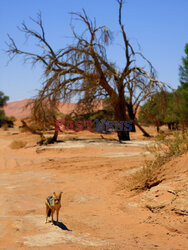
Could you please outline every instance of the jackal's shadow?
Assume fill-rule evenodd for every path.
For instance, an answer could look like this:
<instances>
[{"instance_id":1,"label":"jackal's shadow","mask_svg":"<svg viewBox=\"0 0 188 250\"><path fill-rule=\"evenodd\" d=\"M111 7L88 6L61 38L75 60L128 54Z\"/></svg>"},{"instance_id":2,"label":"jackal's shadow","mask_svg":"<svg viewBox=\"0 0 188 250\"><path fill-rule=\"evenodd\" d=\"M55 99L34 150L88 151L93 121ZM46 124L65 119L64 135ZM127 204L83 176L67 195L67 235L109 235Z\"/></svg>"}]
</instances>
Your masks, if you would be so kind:
<instances>
[{"instance_id":1,"label":"jackal's shadow","mask_svg":"<svg viewBox=\"0 0 188 250\"><path fill-rule=\"evenodd\" d=\"M64 223L55 221L54 220L53 224L63 230L68 231L73 231L69 229L68 229L66 225Z\"/></svg>"}]
</instances>

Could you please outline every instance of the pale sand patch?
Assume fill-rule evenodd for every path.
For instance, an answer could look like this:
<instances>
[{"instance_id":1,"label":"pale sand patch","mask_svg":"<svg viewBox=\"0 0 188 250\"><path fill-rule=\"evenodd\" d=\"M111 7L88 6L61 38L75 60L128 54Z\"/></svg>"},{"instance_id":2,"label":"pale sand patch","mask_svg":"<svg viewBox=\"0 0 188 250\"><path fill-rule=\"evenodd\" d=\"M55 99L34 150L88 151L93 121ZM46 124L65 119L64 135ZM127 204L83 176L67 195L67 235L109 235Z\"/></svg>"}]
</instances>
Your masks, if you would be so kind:
<instances>
[{"instance_id":1,"label":"pale sand patch","mask_svg":"<svg viewBox=\"0 0 188 250\"><path fill-rule=\"evenodd\" d=\"M71 243L80 244L86 246L96 247L108 245L108 241L103 240L96 238L90 238L89 235L83 235L71 232L63 231L59 232L57 231L53 231L51 232L43 233L24 237L24 244L33 247L43 247L51 245L60 244Z\"/></svg>"},{"instance_id":2,"label":"pale sand patch","mask_svg":"<svg viewBox=\"0 0 188 250\"><path fill-rule=\"evenodd\" d=\"M123 145L126 145L127 143L127 146L148 146L146 145L157 143L155 141L151 141L151 140L146 141L140 140L141 141L137 140L132 140L130 141L122 142Z\"/></svg>"},{"instance_id":3,"label":"pale sand patch","mask_svg":"<svg viewBox=\"0 0 188 250\"><path fill-rule=\"evenodd\" d=\"M151 153L149 152L112 152L108 153L105 153L100 156L112 158L119 157L126 157L135 156L144 155L148 155Z\"/></svg>"},{"instance_id":4,"label":"pale sand patch","mask_svg":"<svg viewBox=\"0 0 188 250\"><path fill-rule=\"evenodd\" d=\"M79 202L77 203L82 203L92 200L96 199L99 197L91 196L86 196L76 195L78 196L74 196L71 200L72 201Z\"/></svg>"},{"instance_id":5,"label":"pale sand patch","mask_svg":"<svg viewBox=\"0 0 188 250\"><path fill-rule=\"evenodd\" d=\"M100 141L102 142L91 141L85 140L87 141L71 141L59 142L58 144L54 144L40 147L40 151L42 149L51 149L76 148L81 148L86 147L89 145L99 145L104 146L102 145L109 146L116 146L120 147L131 146L145 146L154 143L154 141L128 141L120 143L117 141L112 142L106 141L107 142Z\"/></svg>"},{"instance_id":6,"label":"pale sand patch","mask_svg":"<svg viewBox=\"0 0 188 250\"><path fill-rule=\"evenodd\" d=\"M54 144L46 146L43 146L39 148L42 149L59 149L63 148L61 149L66 148L82 148L86 146L86 142L85 144L80 142L64 142L62 143Z\"/></svg>"},{"instance_id":7,"label":"pale sand patch","mask_svg":"<svg viewBox=\"0 0 188 250\"><path fill-rule=\"evenodd\" d=\"M96 238L97 237L90 237L89 234L83 234L70 231L64 230L57 226L51 225L51 223L45 223L45 216L39 215L27 215L23 217L25 218L23 219L27 221L27 224L34 224L39 228L42 233L23 237L23 241L21 238L18 242L22 242L26 245L33 247L43 247L52 245L57 244L66 244L71 243L78 244L86 246L91 246L95 247L108 245L109 241Z\"/></svg>"},{"instance_id":8,"label":"pale sand patch","mask_svg":"<svg viewBox=\"0 0 188 250\"><path fill-rule=\"evenodd\" d=\"M134 174L135 173L143 168L143 166L139 167L128 170L121 172L120 171L120 176L125 176L130 174Z\"/></svg>"}]
</instances>

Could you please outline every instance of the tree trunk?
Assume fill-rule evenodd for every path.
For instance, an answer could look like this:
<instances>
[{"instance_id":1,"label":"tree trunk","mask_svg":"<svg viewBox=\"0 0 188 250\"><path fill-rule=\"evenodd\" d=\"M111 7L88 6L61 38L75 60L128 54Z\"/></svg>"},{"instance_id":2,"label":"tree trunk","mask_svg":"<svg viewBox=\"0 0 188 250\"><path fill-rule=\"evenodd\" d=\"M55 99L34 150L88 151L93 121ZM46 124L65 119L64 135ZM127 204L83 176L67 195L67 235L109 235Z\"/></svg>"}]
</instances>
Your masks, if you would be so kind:
<instances>
[{"instance_id":1,"label":"tree trunk","mask_svg":"<svg viewBox=\"0 0 188 250\"><path fill-rule=\"evenodd\" d=\"M55 130L54 135L52 139L55 141L57 141L58 134L58 130Z\"/></svg>"},{"instance_id":2,"label":"tree trunk","mask_svg":"<svg viewBox=\"0 0 188 250\"><path fill-rule=\"evenodd\" d=\"M136 132L135 124L141 131L142 131L144 136L147 137L151 137L145 130L138 122L135 118L135 114L133 110L133 106L134 105L130 104L128 106L128 113L130 118L133 123L132 130L131 132Z\"/></svg>"},{"instance_id":3,"label":"tree trunk","mask_svg":"<svg viewBox=\"0 0 188 250\"><path fill-rule=\"evenodd\" d=\"M116 121L120 122L123 121L124 121L124 122L129 120L126 113L126 107L124 103L120 101L117 104L116 102L114 106ZM130 139L130 137L129 132L131 131L127 131L121 130L123 131L117 131L118 138L120 142L123 141L129 141Z\"/></svg>"},{"instance_id":4,"label":"tree trunk","mask_svg":"<svg viewBox=\"0 0 188 250\"><path fill-rule=\"evenodd\" d=\"M167 123L169 131L170 129L171 131L171 123L169 123L171 122Z\"/></svg>"},{"instance_id":5,"label":"tree trunk","mask_svg":"<svg viewBox=\"0 0 188 250\"><path fill-rule=\"evenodd\" d=\"M129 141L130 139L129 132L125 131L117 131L119 141L121 142L122 141Z\"/></svg>"},{"instance_id":6,"label":"tree trunk","mask_svg":"<svg viewBox=\"0 0 188 250\"><path fill-rule=\"evenodd\" d=\"M160 131L160 126L158 122L156 122L157 132L158 134Z\"/></svg>"},{"instance_id":7,"label":"tree trunk","mask_svg":"<svg viewBox=\"0 0 188 250\"><path fill-rule=\"evenodd\" d=\"M29 127L25 121L23 120L21 120L21 121L23 125L21 126L20 127L20 128L24 128L25 129L33 134L41 135L40 136L42 141L43 139L44 141L44 137L45 139L43 132L36 131L35 129Z\"/></svg>"},{"instance_id":8,"label":"tree trunk","mask_svg":"<svg viewBox=\"0 0 188 250\"><path fill-rule=\"evenodd\" d=\"M142 128L140 124L135 120L133 121L136 126L143 132L144 136L148 137L152 137L143 129L145 128Z\"/></svg>"},{"instance_id":9,"label":"tree trunk","mask_svg":"<svg viewBox=\"0 0 188 250\"><path fill-rule=\"evenodd\" d=\"M128 113L131 120L132 121L136 120L135 119L135 113L133 111L133 105L132 104L128 104L128 108L127 106L128 110ZM135 126L134 122L132 125L132 131L130 132L136 132Z\"/></svg>"},{"instance_id":10,"label":"tree trunk","mask_svg":"<svg viewBox=\"0 0 188 250\"><path fill-rule=\"evenodd\" d=\"M49 139L48 143L51 144L52 144L57 141L58 134L58 130L55 129L55 130L54 134L52 138L49 138Z\"/></svg>"},{"instance_id":11,"label":"tree trunk","mask_svg":"<svg viewBox=\"0 0 188 250\"><path fill-rule=\"evenodd\" d=\"M54 121L53 126L54 124L55 129L53 137L48 139L48 143L51 144L52 144L57 141L58 133L59 131L57 126L56 125L56 118L54 115Z\"/></svg>"}]
</instances>

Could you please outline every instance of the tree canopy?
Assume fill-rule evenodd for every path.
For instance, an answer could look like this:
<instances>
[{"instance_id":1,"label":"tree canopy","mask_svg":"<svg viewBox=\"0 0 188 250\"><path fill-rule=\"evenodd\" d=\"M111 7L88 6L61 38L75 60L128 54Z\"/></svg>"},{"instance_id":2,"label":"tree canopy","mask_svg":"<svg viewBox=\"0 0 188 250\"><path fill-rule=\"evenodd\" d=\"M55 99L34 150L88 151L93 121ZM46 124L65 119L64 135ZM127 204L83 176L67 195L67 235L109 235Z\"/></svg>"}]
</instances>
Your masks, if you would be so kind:
<instances>
[{"instance_id":1,"label":"tree canopy","mask_svg":"<svg viewBox=\"0 0 188 250\"><path fill-rule=\"evenodd\" d=\"M1 90L0 92L0 108L3 108L5 104L6 104L9 99L9 97L4 95L4 94ZM0 119L5 119L6 118L4 110L0 110Z\"/></svg>"},{"instance_id":2,"label":"tree canopy","mask_svg":"<svg viewBox=\"0 0 188 250\"><path fill-rule=\"evenodd\" d=\"M188 42L185 46L185 47L184 51L186 55L184 56L186 57L182 57L182 65L180 65L179 70L180 82L182 87L187 87L188 89Z\"/></svg>"},{"instance_id":3,"label":"tree canopy","mask_svg":"<svg viewBox=\"0 0 188 250\"><path fill-rule=\"evenodd\" d=\"M0 92L0 107L4 107L4 106L7 102L9 99L9 97L4 95L4 94L1 90Z\"/></svg>"},{"instance_id":4,"label":"tree canopy","mask_svg":"<svg viewBox=\"0 0 188 250\"><path fill-rule=\"evenodd\" d=\"M149 123L154 123L158 125L162 124L179 123L179 122L188 124L188 43L185 46L185 55L182 59L182 63L179 68L180 85L176 91L170 92L162 91L152 95L148 101L141 107L139 114L139 121Z\"/></svg>"},{"instance_id":5,"label":"tree canopy","mask_svg":"<svg viewBox=\"0 0 188 250\"><path fill-rule=\"evenodd\" d=\"M182 57L182 65L180 65L179 70L180 81L180 85L178 88L178 93L180 94L181 98L180 102L181 110L181 117L187 124L188 122L188 44L186 44L185 47L185 55L186 56Z\"/></svg>"},{"instance_id":6,"label":"tree canopy","mask_svg":"<svg viewBox=\"0 0 188 250\"><path fill-rule=\"evenodd\" d=\"M176 92L173 93L171 92L162 91L152 95L148 101L141 107L139 114L139 120L142 122L149 123L153 124L152 123L156 124L156 122L160 123L158 125L166 124L170 123L179 122L180 120L180 116L179 107L176 103L179 101L178 98L179 97Z\"/></svg>"}]
</instances>

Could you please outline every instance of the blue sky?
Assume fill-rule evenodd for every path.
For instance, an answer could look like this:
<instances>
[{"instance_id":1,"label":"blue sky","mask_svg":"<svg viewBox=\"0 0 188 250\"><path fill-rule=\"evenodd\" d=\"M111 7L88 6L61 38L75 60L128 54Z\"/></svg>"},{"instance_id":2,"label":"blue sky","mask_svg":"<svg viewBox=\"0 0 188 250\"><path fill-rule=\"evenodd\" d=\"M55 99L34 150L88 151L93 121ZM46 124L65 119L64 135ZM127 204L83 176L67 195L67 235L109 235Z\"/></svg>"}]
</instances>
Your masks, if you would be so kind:
<instances>
[{"instance_id":1,"label":"blue sky","mask_svg":"<svg viewBox=\"0 0 188 250\"><path fill-rule=\"evenodd\" d=\"M42 69L38 66L32 68L30 64L24 64L21 57L17 57L7 65L8 57L4 52L6 48L5 41L7 41L7 33L9 33L15 40L19 47L34 51L35 47L32 41L25 42L24 35L16 28L21 24L23 20L31 27L37 29L32 23L29 17L36 17L37 12L41 11L47 38L56 50L71 42L70 20L71 18L69 12L79 12L83 7L91 18L96 18L98 25L107 25L113 32L115 38L113 47L109 49L109 60L111 60L121 67L123 65L124 59L121 46L119 44L121 43L118 22L118 6L115 0L19 0L0 0L0 90L10 97L10 101L14 101L32 97L37 93L35 89L39 89L43 80L42 75ZM179 84L178 69L181 62L181 58L184 54L184 49L185 43L188 43L188 0L126 0L126 4L123 9L123 15L122 19L125 25L128 37L136 49L138 48L137 43L140 44L142 53L152 62L158 73L158 79L168 83L175 89Z\"/></svg>"}]
</instances>

